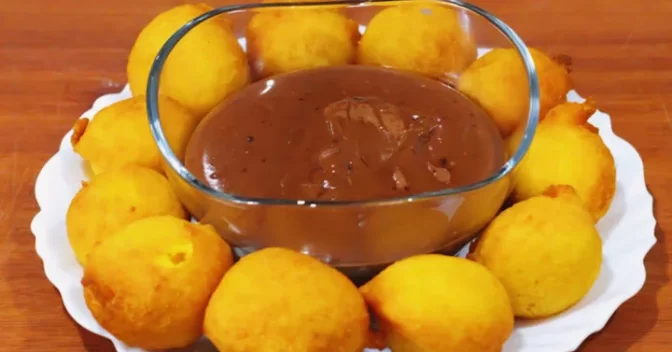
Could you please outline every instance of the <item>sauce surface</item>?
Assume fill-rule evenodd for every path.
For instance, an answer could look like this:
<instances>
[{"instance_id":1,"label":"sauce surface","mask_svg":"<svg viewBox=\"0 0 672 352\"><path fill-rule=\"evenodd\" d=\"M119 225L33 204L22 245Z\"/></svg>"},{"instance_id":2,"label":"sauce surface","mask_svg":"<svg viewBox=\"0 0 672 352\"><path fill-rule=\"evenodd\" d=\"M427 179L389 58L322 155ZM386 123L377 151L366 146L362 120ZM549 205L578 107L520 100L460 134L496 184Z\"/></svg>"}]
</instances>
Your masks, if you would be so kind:
<instances>
[{"instance_id":1,"label":"sauce surface","mask_svg":"<svg viewBox=\"0 0 672 352\"><path fill-rule=\"evenodd\" d=\"M484 110L452 88L434 80L409 73L377 67L352 65L320 68L275 76L249 85L225 100L201 122L192 136L187 148L185 165L197 178L216 189L240 196L312 200L365 200L408 195L467 185L488 177L504 163L505 157L502 139L495 125Z\"/></svg>"}]
</instances>

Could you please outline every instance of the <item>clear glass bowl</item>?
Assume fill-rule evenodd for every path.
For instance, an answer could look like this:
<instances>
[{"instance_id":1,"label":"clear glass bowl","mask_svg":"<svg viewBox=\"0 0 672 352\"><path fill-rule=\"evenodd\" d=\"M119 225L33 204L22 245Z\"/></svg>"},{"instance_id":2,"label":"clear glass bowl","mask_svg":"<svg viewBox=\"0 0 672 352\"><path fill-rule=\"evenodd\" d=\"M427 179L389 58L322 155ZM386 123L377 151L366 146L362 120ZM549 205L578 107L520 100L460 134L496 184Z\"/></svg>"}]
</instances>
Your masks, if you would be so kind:
<instances>
[{"instance_id":1,"label":"clear glass bowl","mask_svg":"<svg viewBox=\"0 0 672 352\"><path fill-rule=\"evenodd\" d=\"M200 24L216 16L230 16L236 34L243 38L247 23L253 14L261 8L272 9L306 8L322 6L339 7L363 29L371 18L381 10L417 0L387 1L374 0L363 2L278 3L233 5L214 9L196 18L177 31L165 44L158 54L151 70L147 91L148 114L153 135L166 164L167 175L181 200L194 217L201 222L212 224L240 255L265 247L276 246L290 248L312 255L337 268L356 280L368 277L389 263L412 255L436 252L453 254L475 237L478 233L500 210L511 189L509 174L521 160L527 151L537 125L539 110L539 90L536 72L531 56L523 42L508 25L480 8L460 1L448 0L433 2L459 12L462 27L473 39L480 51L490 48L514 48L518 53L527 72L529 96L528 113L523 136L517 149L497 171L487 178L468 186L416 194L409 197L364 201L309 201L282 199L254 199L221 192L198 180L173 153L161 128L157 97L162 68L171 51L184 35Z\"/></svg>"}]
</instances>

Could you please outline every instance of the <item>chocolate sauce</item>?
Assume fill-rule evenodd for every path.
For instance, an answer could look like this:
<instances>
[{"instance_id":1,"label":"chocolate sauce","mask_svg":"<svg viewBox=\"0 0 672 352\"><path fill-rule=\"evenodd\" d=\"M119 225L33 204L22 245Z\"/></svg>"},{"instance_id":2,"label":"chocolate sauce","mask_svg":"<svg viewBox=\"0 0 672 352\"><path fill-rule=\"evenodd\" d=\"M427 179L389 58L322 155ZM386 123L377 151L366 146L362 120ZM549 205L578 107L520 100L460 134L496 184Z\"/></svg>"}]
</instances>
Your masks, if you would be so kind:
<instances>
[{"instance_id":1,"label":"chocolate sauce","mask_svg":"<svg viewBox=\"0 0 672 352\"><path fill-rule=\"evenodd\" d=\"M494 123L482 109L454 89L440 82L411 73L369 66L335 66L301 71L272 77L249 85L225 100L202 121L192 136L187 148L185 164L198 178L216 189L241 196L312 200L356 200L386 198L467 185L488 177L505 162L505 157L502 139Z\"/></svg>"}]
</instances>

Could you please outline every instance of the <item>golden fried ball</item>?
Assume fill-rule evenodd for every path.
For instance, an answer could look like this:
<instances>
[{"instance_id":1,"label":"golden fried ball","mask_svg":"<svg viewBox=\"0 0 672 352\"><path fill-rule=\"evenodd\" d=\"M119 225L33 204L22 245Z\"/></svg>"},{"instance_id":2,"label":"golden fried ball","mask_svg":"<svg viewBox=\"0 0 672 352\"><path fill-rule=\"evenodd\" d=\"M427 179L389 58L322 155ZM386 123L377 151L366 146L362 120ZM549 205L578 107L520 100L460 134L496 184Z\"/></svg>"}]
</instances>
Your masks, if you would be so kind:
<instances>
[{"instance_id":1,"label":"golden fried ball","mask_svg":"<svg viewBox=\"0 0 672 352\"><path fill-rule=\"evenodd\" d=\"M315 9L296 8L289 10L276 10L262 11L254 15L248 24L246 37L249 59L260 78L282 73L333 65L342 65L354 62L357 42L360 36L357 24L338 11L331 9Z\"/></svg>"},{"instance_id":2,"label":"golden fried ball","mask_svg":"<svg viewBox=\"0 0 672 352\"><path fill-rule=\"evenodd\" d=\"M490 51L478 59L463 72L458 81L458 89L463 93L476 101L487 111L497 124L503 136L508 136L519 125L526 120L529 106L529 93L527 77L522 60L515 49L503 49L499 48ZM537 49L529 48L538 74L540 93L540 118L543 118L552 107L566 100L566 94L573 88L566 63L552 58Z\"/></svg>"},{"instance_id":3,"label":"golden fried ball","mask_svg":"<svg viewBox=\"0 0 672 352\"><path fill-rule=\"evenodd\" d=\"M187 215L166 178L154 170L135 166L129 166L117 170L106 172L96 176L88 183L84 183L82 187L71 202L66 215L66 222L67 232L70 244L80 264L86 265L88 256L94 246L110 236L124 226L140 219L158 215L170 215L184 219Z\"/></svg>"},{"instance_id":4,"label":"golden fried ball","mask_svg":"<svg viewBox=\"0 0 672 352\"><path fill-rule=\"evenodd\" d=\"M384 270L372 280L360 288L362 295L374 313L380 330L391 350L396 352L445 351L476 352L500 351L504 343L512 331L514 322L510 301L502 284L480 264L461 258L433 254L415 256L396 262Z\"/></svg>"},{"instance_id":5,"label":"golden fried ball","mask_svg":"<svg viewBox=\"0 0 672 352\"><path fill-rule=\"evenodd\" d=\"M463 71L468 65L476 59L477 52L476 47L471 37L463 30L457 13L448 7L440 5L423 3L415 3L386 8L372 18L359 44L358 51L358 63L369 64L413 71L434 78L440 78Z\"/></svg>"},{"instance_id":6,"label":"golden fried ball","mask_svg":"<svg viewBox=\"0 0 672 352\"><path fill-rule=\"evenodd\" d=\"M162 158L152 135L148 120L145 96L136 96L131 98L117 102L103 109L90 121L86 118L79 119L74 125L71 140L74 150L84 159L89 162L92 172L96 174L109 170L117 169L129 165L136 165L151 168L162 172ZM170 98L161 95L158 102L162 127L168 141L178 158L183 159L188 141L199 120L195 115Z\"/></svg>"},{"instance_id":7,"label":"golden fried ball","mask_svg":"<svg viewBox=\"0 0 672 352\"><path fill-rule=\"evenodd\" d=\"M160 93L171 97L201 117L230 94L249 84L249 68L245 54L233 33L230 21L222 14L198 25L181 40L170 54L161 72L160 85ZM160 49L173 33L189 21L212 9L206 4L186 4L175 7L160 14L142 29L130 53L127 68L129 84L134 95L146 95L147 81L151 66Z\"/></svg>"},{"instance_id":8,"label":"golden fried ball","mask_svg":"<svg viewBox=\"0 0 672 352\"><path fill-rule=\"evenodd\" d=\"M582 205L581 201L570 186L553 186L545 193L514 205L501 213L490 224L472 249L471 258L487 267L505 286L510 297L515 315L521 317L536 318L549 316L563 311L576 303L587 294L599 274L602 258L601 240L590 215Z\"/></svg>"},{"instance_id":9,"label":"golden fried ball","mask_svg":"<svg viewBox=\"0 0 672 352\"><path fill-rule=\"evenodd\" d=\"M156 216L139 220L123 228L97 246L92 252L82 280L86 302L93 315L103 328L128 345L148 349L163 349L183 347L197 341L202 335L202 323L208 301L224 274L233 263L231 250L211 226L196 224L170 216Z\"/></svg>"},{"instance_id":10,"label":"golden fried ball","mask_svg":"<svg viewBox=\"0 0 672 352\"><path fill-rule=\"evenodd\" d=\"M594 103L590 100L584 103L564 103L553 108L539 125L529 150L519 166L512 173L515 186L512 196L515 201L519 201L542 194L550 186L556 184L570 185L574 188L595 220L599 220L608 210L615 194L616 186L616 171L614 158L594 127L587 122L596 110ZM517 145L523 130L519 130L508 139L509 150L513 151Z\"/></svg>"},{"instance_id":11,"label":"golden fried ball","mask_svg":"<svg viewBox=\"0 0 672 352\"><path fill-rule=\"evenodd\" d=\"M361 352L366 343L368 335L369 318L366 306L356 287L340 272L307 255L281 248L268 248L245 256L225 275L212 297L206 311L204 326L205 334L220 351L235 352L251 351L260 352L288 352L292 351L311 352Z\"/></svg>"}]
</instances>

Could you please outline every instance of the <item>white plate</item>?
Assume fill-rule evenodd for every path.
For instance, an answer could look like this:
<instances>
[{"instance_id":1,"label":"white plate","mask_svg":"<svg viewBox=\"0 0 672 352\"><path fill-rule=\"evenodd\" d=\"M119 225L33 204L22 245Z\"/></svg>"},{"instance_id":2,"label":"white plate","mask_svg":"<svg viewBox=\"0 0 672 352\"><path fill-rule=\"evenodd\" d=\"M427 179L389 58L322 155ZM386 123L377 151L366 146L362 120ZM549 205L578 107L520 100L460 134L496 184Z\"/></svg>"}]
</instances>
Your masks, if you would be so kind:
<instances>
[{"instance_id":1,"label":"white plate","mask_svg":"<svg viewBox=\"0 0 672 352\"><path fill-rule=\"evenodd\" d=\"M574 351L592 333L600 330L619 306L642 288L646 276L643 259L655 242L652 198L645 185L643 163L637 151L628 143L613 133L609 115L598 111L589 121L600 129L600 134L615 158L617 170L617 184L616 195L609 211L597 226L603 241L603 261L600 276L589 294L573 308L552 318L530 322L518 322L513 333L504 347L504 352L555 352ZM66 309L73 319L85 329L111 340L118 352L145 352L141 349L128 347L103 329L92 316L85 303L80 282L83 272L71 249L66 235L65 216L69 203L81 186L81 181L86 179L83 160L71 149L69 132L62 140L59 151L46 163L37 178L35 192L40 211L33 219L31 227L36 239L36 251L43 261L46 276L59 291ZM96 100L91 109L82 115L91 118L102 108L120 100L130 97L130 91L127 85L120 93L105 95ZM214 351L206 342L183 350L191 352ZM569 92L568 101L584 101L576 92Z\"/></svg>"}]
</instances>

